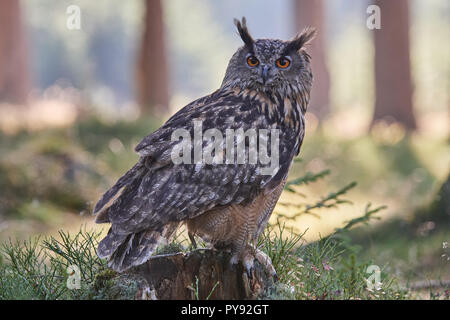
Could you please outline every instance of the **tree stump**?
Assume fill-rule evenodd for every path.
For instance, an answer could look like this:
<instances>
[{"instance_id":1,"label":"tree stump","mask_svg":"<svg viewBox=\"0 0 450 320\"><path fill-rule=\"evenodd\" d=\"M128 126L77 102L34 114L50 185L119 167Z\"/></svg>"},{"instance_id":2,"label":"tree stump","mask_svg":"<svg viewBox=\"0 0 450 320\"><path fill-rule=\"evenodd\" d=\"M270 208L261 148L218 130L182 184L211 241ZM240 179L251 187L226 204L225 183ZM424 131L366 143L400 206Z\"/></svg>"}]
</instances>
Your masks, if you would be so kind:
<instances>
[{"instance_id":1,"label":"tree stump","mask_svg":"<svg viewBox=\"0 0 450 320\"><path fill-rule=\"evenodd\" d=\"M217 251L209 249L199 249L187 253L175 253L156 256L140 266L134 268L130 272L145 279L148 286L140 289L136 295L136 299L155 299L160 300L171 299L175 300L182 299L190 300L217 299L255 299L264 294L273 283L273 279L256 259L254 269L250 280L241 263L230 267L229 262L231 253Z\"/></svg>"}]
</instances>

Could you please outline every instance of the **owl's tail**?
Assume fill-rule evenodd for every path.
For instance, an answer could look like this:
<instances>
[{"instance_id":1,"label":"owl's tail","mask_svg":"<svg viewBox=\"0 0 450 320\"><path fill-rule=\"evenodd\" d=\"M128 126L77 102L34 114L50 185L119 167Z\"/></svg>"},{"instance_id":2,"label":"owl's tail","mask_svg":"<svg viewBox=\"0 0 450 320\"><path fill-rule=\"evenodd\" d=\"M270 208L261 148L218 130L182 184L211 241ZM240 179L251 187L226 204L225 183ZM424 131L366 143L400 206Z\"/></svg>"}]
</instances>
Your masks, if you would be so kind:
<instances>
[{"instance_id":1,"label":"owl's tail","mask_svg":"<svg viewBox=\"0 0 450 320\"><path fill-rule=\"evenodd\" d=\"M161 228L161 230L146 230L136 233L126 235L116 234L110 227L108 234L104 239L100 241L98 248L97 253L100 258L108 258L108 266L118 272L122 272L134 266L140 265L147 261L156 250L159 245L162 244L167 243L176 231L178 223L169 223Z\"/></svg>"},{"instance_id":2,"label":"owl's tail","mask_svg":"<svg viewBox=\"0 0 450 320\"><path fill-rule=\"evenodd\" d=\"M108 266L113 269L119 272L125 271L131 267L139 265L147 261L156 250L159 245L169 240L175 231L179 223L170 223L153 230L144 230L134 233L125 233L114 231L111 226L106 237L100 241L97 251L99 258L108 258ZM137 191L141 181L147 170L143 163L139 162L121 177L102 197L95 206L94 211L97 214L96 219L96 223L105 223L112 222L112 216L109 216L121 210L127 210L130 205L129 200L129 195ZM114 200L117 200L118 208L113 206Z\"/></svg>"}]
</instances>

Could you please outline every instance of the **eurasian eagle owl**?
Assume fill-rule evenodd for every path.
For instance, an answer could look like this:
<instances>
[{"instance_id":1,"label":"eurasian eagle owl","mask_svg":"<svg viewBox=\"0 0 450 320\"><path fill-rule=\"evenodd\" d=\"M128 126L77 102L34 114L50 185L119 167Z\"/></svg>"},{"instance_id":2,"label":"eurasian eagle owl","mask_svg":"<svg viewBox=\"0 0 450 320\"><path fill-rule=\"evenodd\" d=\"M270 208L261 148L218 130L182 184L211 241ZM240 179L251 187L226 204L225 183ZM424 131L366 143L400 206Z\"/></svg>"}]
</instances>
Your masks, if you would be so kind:
<instances>
[{"instance_id":1,"label":"eurasian eagle owl","mask_svg":"<svg viewBox=\"0 0 450 320\"><path fill-rule=\"evenodd\" d=\"M191 240L195 243L195 237L200 237L218 250L230 250L232 254L231 265L241 261L249 273L256 257L275 275L270 259L253 245L264 228L283 189L293 158L299 153L305 131L305 116L312 84L312 74L310 66L310 57L305 50L305 46L314 36L314 30L306 29L290 41L271 39L252 39L244 19L234 22L244 43L231 58L221 87L214 92L190 103L175 114L161 127L143 139L136 148L140 156L139 161L106 192L95 206L96 223L112 223L108 235L99 243L98 256L109 259L109 266L118 271L122 271L145 262L149 259L163 239L169 239L180 223L186 223ZM220 155L231 156L231 161L208 163L201 157L195 158L195 151L199 145L194 143L182 151L184 159L190 160L194 151L194 161L174 162L173 149L180 146L180 141L172 137L175 130L182 130L195 135L195 125L201 124L201 134L213 129L223 134L232 130L246 133L243 138L236 136L230 140L224 139L219 146L226 147ZM277 166L269 172L263 172L267 166L260 161L235 161L239 156L229 150L243 143L248 148L262 145L264 141L268 143L275 142L276 150L271 150L271 156L276 155ZM209 140L200 140L200 146L204 148L218 141L216 137ZM269 131L275 134L264 140L259 133ZM251 139L249 133L256 132L256 140ZM248 157L251 151L245 150L244 155Z\"/></svg>"}]
</instances>

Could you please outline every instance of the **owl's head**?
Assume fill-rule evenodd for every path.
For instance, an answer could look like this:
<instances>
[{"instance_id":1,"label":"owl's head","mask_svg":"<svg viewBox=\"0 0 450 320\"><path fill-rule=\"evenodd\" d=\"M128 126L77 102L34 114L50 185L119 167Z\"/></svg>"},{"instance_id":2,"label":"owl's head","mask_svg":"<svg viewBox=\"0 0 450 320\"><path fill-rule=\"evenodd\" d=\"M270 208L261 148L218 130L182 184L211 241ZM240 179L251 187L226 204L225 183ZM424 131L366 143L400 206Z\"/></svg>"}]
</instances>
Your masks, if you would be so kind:
<instances>
[{"instance_id":1,"label":"owl's head","mask_svg":"<svg viewBox=\"0 0 450 320\"><path fill-rule=\"evenodd\" d=\"M247 29L245 16L241 21L235 19L234 21L240 36L245 45L238 49L231 59L228 66L222 86L239 86L243 89L249 89L267 92L285 90L290 87L311 87L312 77L310 65L310 57L305 50L305 45L311 41L315 34L315 29L307 28L291 40L285 41L277 39L260 39L254 40Z\"/></svg>"}]
</instances>

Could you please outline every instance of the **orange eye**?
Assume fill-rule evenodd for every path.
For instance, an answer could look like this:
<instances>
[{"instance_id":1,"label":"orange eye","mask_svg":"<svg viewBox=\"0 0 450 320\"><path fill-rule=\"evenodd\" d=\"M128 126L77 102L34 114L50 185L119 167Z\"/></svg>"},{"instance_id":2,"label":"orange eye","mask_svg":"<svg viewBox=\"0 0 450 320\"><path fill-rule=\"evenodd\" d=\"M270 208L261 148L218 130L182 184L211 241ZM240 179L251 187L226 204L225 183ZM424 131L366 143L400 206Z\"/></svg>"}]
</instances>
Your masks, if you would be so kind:
<instances>
[{"instance_id":1,"label":"orange eye","mask_svg":"<svg viewBox=\"0 0 450 320\"><path fill-rule=\"evenodd\" d=\"M289 67L289 66L291 62L288 58L284 57L283 57L276 60L276 66L280 68L284 68L282 69Z\"/></svg>"},{"instance_id":2,"label":"orange eye","mask_svg":"<svg viewBox=\"0 0 450 320\"><path fill-rule=\"evenodd\" d=\"M250 67L254 67L258 65L259 63L259 61L255 56L251 55L247 57L247 63Z\"/></svg>"}]
</instances>

